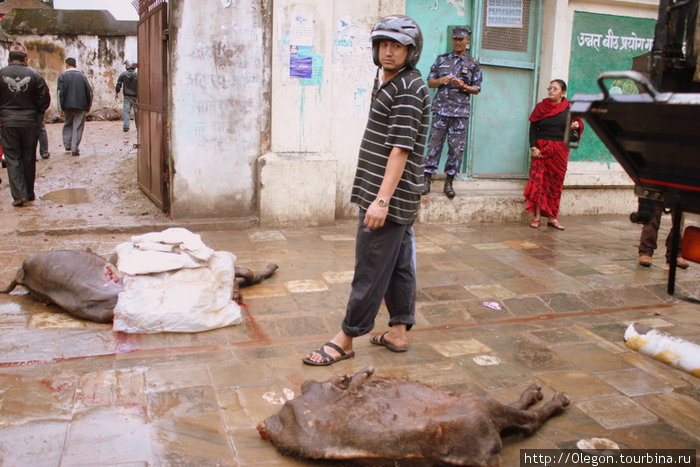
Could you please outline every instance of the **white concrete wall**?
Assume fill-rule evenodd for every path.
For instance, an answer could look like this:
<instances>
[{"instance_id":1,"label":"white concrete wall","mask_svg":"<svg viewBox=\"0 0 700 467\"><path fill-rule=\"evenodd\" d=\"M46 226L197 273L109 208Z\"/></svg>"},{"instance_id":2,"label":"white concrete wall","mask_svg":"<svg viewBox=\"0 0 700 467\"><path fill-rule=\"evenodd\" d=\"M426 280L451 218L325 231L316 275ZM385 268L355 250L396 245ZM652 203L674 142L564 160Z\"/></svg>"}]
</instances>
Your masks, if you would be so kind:
<instances>
[{"instance_id":1,"label":"white concrete wall","mask_svg":"<svg viewBox=\"0 0 700 467\"><path fill-rule=\"evenodd\" d=\"M271 152L284 155L279 158L266 157L264 170L272 170L271 164L284 162L286 177L275 186L265 183L261 183L260 206L261 223L270 225L280 222L322 223L332 221L336 217L345 217L354 212L349 200L360 142L369 110L370 96L376 68L372 61L369 33L375 22L383 15L405 12L405 2L401 0L358 0L354 1L338 0L320 2L312 0L280 0L274 2L272 58L272 81ZM312 79L290 77L290 46L301 45L296 42L303 42L311 47L314 70ZM308 174L306 168L317 167L323 160L333 163L321 165L329 170L315 178L315 190L296 190L297 181ZM331 215L319 205L330 201L334 205ZM307 213L326 212L322 219L311 219ZM290 196L296 208L290 217ZM305 35L301 30L303 24L309 25Z\"/></svg>"},{"instance_id":2,"label":"white concrete wall","mask_svg":"<svg viewBox=\"0 0 700 467\"><path fill-rule=\"evenodd\" d=\"M59 75L66 70L65 61L66 57L74 57L77 62L77 68L85 74L93 88L94 100L91 111L106 107L118 109L121 113L121 101L114 100L114 88L119 74L125 70L123 62L125 58L137 59L137 36L119 36L101 37L90 35L67 36L47 35L19 35L15 37L28 48L29 65L41 72L51 92L52 103L50 109L58 111L57 80ZM0 67L7 64L7 48L10 44L1 44L0 49Z\"/></svg>"},{"instance_id":3,"label":"white concrete wall","mask_svg":"<svg viewBox=\"0 0 700 467\"><path fill-rule=\"evenodd\" d=\"M405 12L405 0L285 0L214 2L204 8L196 2L170 1L170 153L172 173L172 217L214 217L259 215L262 225L320 224L353 215L356 209L349 202L357 155L369 108L372 83L376 69L372 62L369 32L375 21L383 15ZM544 0L543 40L539 74L540 97L552 76L568 77L573 11L578 10L621 15L655 17L657 8L652 0L575 2L567 0ZM617 163L571 162L566 184L571 188L595 186L632 186ZM301 41L309 45L314 66L313 78L290 77L290 47Z\"/></svg>"},{"instance_id":4,"label":"white concrete wall","mask_svg":"<svg viewBox=\"0 0 700 467\"><path fill-rule=\"evenodd\" d=\"M169 2L170 59L168 80L170 85L170 109L171 207L172 217L209 217L246 216L253 214L256 189L256 160L265 144L267 120L269 113L269 65L264 44L264 35L271 25L265 23L264 1L241 0L232 2L215 1L206 3L186 1Z\"/></svg>"},{"instance_id":5,"label":"white concrete wall","mask_svg":"<svg viewBox=\"0 0 700 467\"><path fill-rule=\"evenodd\" d=\"M546 88L553 78L560 78L569 81L569 61L571 54L571 48L573 21L575 11L624 16L656 19L658 12L658 0L597 0L593 1L575 0L544 0L543 30L538 81L538 101L547 96ZM565 187L598 186L634 186L618 162L570 161L565 180Z\"/></svg>"}]
</instances>

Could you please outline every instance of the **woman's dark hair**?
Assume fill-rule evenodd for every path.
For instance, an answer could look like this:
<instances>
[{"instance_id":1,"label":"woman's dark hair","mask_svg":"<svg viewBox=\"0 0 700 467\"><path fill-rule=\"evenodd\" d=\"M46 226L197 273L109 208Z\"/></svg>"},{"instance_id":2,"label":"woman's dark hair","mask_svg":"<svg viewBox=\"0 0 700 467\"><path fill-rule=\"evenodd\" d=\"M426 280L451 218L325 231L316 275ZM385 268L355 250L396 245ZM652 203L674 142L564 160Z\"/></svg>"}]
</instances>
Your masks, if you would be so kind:
<instances>
[{"instance_id":1,"label":"woman's dark hair","mask_svg":"<svg viewBox=\"0 0 700 467\"><path fill-rule=\"evenodd\" d=\"M565 92L567 90L567 86L565 81L561 79L555 79L550 82L556 82L561 86L562 92Z\"/></svg>"}]
</instances>

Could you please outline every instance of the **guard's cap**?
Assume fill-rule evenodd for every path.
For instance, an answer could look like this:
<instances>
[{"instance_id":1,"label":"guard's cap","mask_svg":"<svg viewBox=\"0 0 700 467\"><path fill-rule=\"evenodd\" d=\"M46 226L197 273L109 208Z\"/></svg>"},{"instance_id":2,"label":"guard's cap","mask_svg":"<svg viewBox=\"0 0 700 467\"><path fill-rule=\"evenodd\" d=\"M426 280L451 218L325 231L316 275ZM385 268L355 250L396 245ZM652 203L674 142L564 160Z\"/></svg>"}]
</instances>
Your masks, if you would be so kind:
<instances>
[{"instance_id":1,"label":"guard's cap","mask_svg":"<svg viewBox=\"0 0 700 467\"><path fill-rule=\"evenodd\" d=\"M452 38L455 39L462 39L467 37L471 35L471 30L469 27L463 26L455 26L453 29Z\"/></svg>"},{"instance_id":2,"label":"guard's cap","mask_svg":"<svg viewBox=\"0 0 700 467\"><path fill-rule=\"evenodd\" d=\"M11 44L9 48L9 52L20 53L26 55L27 55L27 49L19 42L16 41Z\"/></svg>"}]
</instances>

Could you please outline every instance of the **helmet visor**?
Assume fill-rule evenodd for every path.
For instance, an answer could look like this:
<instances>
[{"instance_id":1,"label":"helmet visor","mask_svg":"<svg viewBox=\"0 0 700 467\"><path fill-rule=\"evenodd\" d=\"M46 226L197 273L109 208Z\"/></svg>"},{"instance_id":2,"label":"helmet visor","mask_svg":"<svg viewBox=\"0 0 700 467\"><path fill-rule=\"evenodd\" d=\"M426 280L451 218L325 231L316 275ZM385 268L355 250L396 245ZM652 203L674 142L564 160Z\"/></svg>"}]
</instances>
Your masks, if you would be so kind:
<instances>
[{"instance_id":1,"label":"helmet visor","mask_svg":"<svg viewBox=\"0 0 700 467\"><path fill-rule=\"evenodd\" d=\"M371 35L372 43L376 40L381 40L386 39L396 41L406 46L411 45L416 45L414 39L408 35L404 33L392 31L380 30L372 31Z\"/></svg>"}]
</instances>

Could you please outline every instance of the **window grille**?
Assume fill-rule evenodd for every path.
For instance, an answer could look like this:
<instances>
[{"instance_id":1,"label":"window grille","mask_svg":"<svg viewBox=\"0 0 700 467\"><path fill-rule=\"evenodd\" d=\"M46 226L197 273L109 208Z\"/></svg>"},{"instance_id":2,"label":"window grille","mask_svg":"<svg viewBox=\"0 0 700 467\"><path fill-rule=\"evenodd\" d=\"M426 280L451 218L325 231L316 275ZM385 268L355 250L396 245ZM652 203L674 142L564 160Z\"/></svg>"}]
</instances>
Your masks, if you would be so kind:
<instances>
[{"instance_id":1,"label":"window grille","mask_svg":"<svg viewBox=\"0 0 700 467\"><path fill-rule=\"evenodd\" d=\"M491 50L521 52L528 52L529 48L529 35L531 15L537 16L536 10L540 0L535 0L535 8L531 9L531 0L522 0L522 23L521 27L489 27L485 24L482 35L482 48ZM487 18L489 0L484 3L484 18Z\"/></svg>"}]
</instances>

